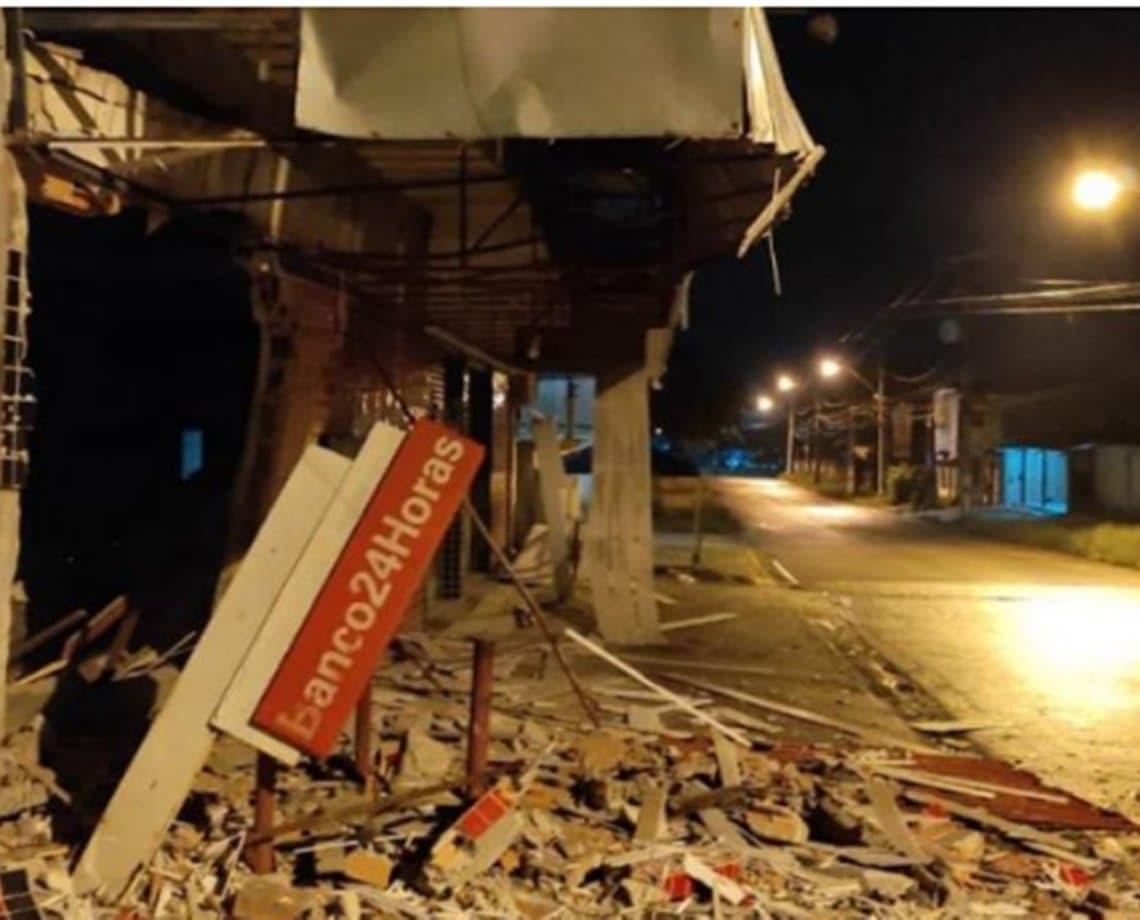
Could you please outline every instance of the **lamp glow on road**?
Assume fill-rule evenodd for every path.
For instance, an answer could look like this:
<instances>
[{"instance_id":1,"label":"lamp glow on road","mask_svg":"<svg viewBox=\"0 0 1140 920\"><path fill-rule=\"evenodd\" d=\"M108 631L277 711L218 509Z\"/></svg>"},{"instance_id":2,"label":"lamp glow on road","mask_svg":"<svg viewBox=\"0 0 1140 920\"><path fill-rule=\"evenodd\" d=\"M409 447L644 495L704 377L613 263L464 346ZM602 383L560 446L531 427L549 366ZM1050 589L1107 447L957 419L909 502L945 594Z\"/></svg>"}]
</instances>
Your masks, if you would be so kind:
<instances>
[{"instance_id":1,"label":"lamp glow on road","mask_svg":"<svg viewBox=\"0 0 1140 920\"><path fill-rule=\"evenodd\" d=\"M1130 591L1095 587L1072 588L1039 586L1009 607L1011 651L1022 669L1051 700L1051 708L1071 720L1096 721L1133 704L1130 686L1140 662L1140 595Z\"/></svg>"},{"instance_id":2,"label":"lamp glow on road","mask_svg":"<svg viewBox=\"0 0 1140 920\"><path fill-rule=\"evenodd\" d=\"M796 389L797 384L794 378L786 374L782 374L777 377L776 385L779 392L784 393L790 392Z\"/></svg>"},{"instance_id":3,"label":"lamp glow on road","mask_svg":"<svg viewBox=\"0 0 1140 920\"><path fill-rule=\"evenodd\" d=\"M821 377L828 379L836 377L841 372L842 368L841 364L833 358L824 358L819 361L818 367L818 371Z\"/></svg>"},{"instance_id":4,"label":"lamp glow on road","mask_svg":"<svg viewBox=\"0 0 1140 920\"><path fill-rule=\"evenodd\" d=\"M1120 178L1112 173L1104 170L1085 170L1078 174L1074 181L1072 189L1073 200L1077 207L1086 211L1104 211L1113 207L1123 191L1123 184Z\"/></svg>"},{"instance_id":5,"label":"lamp glow on road","mask_svg":"<svg viewBox=\"0 0 1140 920\"><path fill-rule=\"evenodd\" d=\"M774 407L774 401L769 395L760 395L757 399L756 404L757 410L763 413L770 412Z\"/></svg>"}]
</instances>

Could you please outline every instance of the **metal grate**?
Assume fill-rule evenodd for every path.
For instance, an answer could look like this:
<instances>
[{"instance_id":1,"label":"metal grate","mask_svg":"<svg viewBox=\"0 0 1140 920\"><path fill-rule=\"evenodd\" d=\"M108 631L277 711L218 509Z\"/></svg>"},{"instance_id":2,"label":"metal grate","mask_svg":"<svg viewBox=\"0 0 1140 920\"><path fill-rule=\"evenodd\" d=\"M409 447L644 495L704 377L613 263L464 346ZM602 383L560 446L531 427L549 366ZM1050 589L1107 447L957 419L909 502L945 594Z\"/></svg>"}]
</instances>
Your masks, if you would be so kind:
<instances>
[{"instance_id":1,"label":"metal grate","mask_svg":"<svg viewBox=\"0 0 1140 920\"><path fill-rule=\"evenodd\" d=\"M437 556L437 568L439 596L444 599L454 599L462 596L462 577L464 565L464 515L459 515L449 528ZM444 366L443 418L445 422L461 432L467 432L467 377L462 359L452 357L446 360Z\"/></svg>"},{"instance_id":2,"label":"metal grate","mask_svg":"<svg viewBox=\"0 0 1140 920\"><path fill-rule=\"evenodd\" d=\"M19 489L25 484L28 466L28 438L33 425L35 400L32 390L33 375L26 363L29 305L25 251L13 246L7 249L3 328L3 378L0 384L0 488Z\"/></svg>"}]
</instances>

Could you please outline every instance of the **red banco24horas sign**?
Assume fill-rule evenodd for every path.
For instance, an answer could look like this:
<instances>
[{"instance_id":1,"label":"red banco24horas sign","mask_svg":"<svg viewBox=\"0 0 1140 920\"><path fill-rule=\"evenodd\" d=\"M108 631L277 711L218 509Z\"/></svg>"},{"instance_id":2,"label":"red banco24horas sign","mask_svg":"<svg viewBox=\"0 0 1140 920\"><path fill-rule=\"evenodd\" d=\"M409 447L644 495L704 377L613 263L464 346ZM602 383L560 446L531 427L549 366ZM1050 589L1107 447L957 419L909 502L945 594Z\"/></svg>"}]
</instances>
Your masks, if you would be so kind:
<instances>
[{"instance_id":1,"label":"red banco24horas sign","mask_svg":"<svg viewBox=\"0 0 1140 920\"><path fill-rule=\"evenodd\" d=\"M333 750L340 730L368 685L379 658L397 630L420 583L483 458L483 447L435 422L419 420L404 439L336 561L253 712L251 723L262 731L302 751L324 758Z\"/></svg>"}]
</instances>

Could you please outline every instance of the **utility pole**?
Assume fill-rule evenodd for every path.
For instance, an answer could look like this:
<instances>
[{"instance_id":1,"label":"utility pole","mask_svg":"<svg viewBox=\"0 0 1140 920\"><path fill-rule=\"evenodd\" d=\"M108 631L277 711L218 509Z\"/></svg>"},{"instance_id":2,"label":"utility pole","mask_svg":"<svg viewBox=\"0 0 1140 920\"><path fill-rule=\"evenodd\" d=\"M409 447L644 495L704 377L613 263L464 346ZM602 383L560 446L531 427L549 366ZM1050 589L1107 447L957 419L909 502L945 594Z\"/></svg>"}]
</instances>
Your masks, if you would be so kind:
<instances>
[{"instance_id":1,"label":"utility pole","mask_svg":"<svg viewBox=\"0 0 1140 920\"><path fill-rule=\"evenodd\" d=\"M969 428L971 379L969 355L969 339L965 323L961 323L960 338L962 353L958 405L957 433L958 473L958 492L959 506L963 515L970 514L973 502L973 439Z\"/></svg>"},{"instance_id":2,"label":"utility pole","mask_svg":"<svg viewBox=\"0 0 1140 920\"><path fill-rule=\"evenodd\" d=\"M877 389L876 394L877 429L877 442L876 459L877 465L876 476L877 494L883 497L886 493L886 423L885 368L881 358L878 367Z\"/></svg>"},{"instance_id":3,"label":"utility pole","mask_svg":"<svg viewBox=\"0 0 1140 920\"><path fill-rule=\"evenodd\" d=\"M856 406L853 400L848 408L847 419L846 483L846 490L848 495L854 495L856 491L855 446L856 412Z\"/></svg>"},{"instance_id":4,"label":"utility pole","mask_svg":"<svg viewBox=\"0 0 1140 920\"><path fill-rule=\"evenodd\" d=\"M820 405L818 396L815 396L810 441L810 453L809 462L812 468L812 474L813 482L818 485L820 481L820 449L819 440L820 418Z\"/></svg>"},{"instance_id":5,"label":"utility pole","mask_svg":"<svg viewBox=\"0 0 1140 920\"><path fill-rule=\"evenodd\" d=\"M785 469L786 474L790 476L794 471L795 430L796 410L795 398L793 394L789 400L788 406L787 435L786 456Z\"/></svg>"}]
</instances>

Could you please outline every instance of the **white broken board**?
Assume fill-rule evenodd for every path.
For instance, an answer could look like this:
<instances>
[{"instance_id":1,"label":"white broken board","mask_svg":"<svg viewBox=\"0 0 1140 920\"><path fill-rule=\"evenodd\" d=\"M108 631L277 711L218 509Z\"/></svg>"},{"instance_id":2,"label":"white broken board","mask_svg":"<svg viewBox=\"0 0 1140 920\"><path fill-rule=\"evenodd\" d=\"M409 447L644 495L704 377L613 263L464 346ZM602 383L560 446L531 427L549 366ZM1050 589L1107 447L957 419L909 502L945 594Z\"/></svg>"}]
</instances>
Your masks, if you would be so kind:
<instances>
[{"instance_id":1,"label":"white broken board","mask_svg":"<svg viewBox=\"0 0 1140 920\"><path fill-rule=\"evenodd\" d=\"M210 621L166 703L152 725L85 848L74 874L75 889L81 893L102 889L109 895L118 895L140 865L150 859L189 792L195 776L208 757L214 737L208 722L232 674L236 671L346 473L350 464L344 457L317 447L309 447L288 479Z\"/></svg>"},{"instance_id":2,"label":"white broken board","mask_svg":"<svg viewBox=\"0 0 1140 920\"><path fill-rule=\"evenodd\" d=\"M662 632L666 632L698 626L710 625L735 619L738 617L738 613L725 612L704 615L661 623L660 628Z\"/></svg>"}]
</instances>

